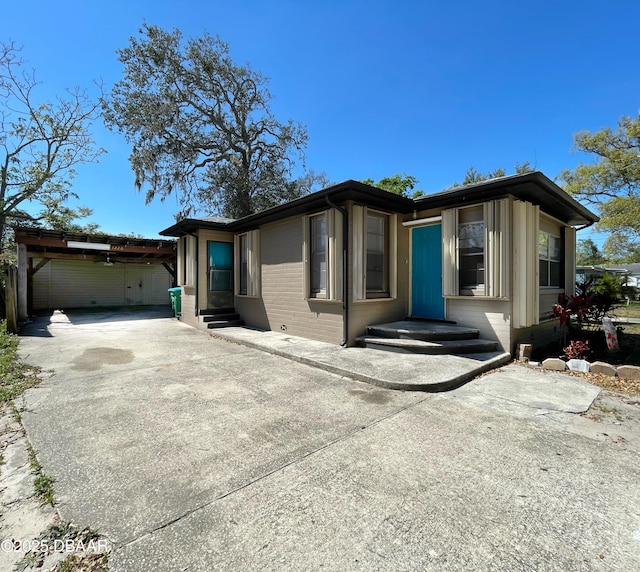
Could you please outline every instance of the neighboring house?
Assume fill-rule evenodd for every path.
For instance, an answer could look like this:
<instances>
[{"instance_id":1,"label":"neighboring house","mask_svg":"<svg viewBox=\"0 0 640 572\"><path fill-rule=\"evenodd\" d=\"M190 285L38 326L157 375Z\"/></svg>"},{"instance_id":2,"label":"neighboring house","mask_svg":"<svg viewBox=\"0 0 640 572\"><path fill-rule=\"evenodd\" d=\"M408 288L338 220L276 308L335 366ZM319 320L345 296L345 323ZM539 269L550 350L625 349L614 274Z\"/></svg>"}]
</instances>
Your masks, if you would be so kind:
<instances>
[{"instance_id":1,"label":"neighboring house","mask_svg":"<svg viewBox=\"0 0 640 572\"><path fill-rule=\"evenodd\" d=\"M615 265L608 267L612 270L617 271L623 273L627 276L627 285L635 288L640 289L640 263L629 263L624 265Z\"/></svg>"},{"instance_id":2,"label":"neighboring house","mask_svg":"<svg viewBox=\"0 0 640 572\"><path fill-rule=\"evenodd\" d=\"M63 231L19 227L15 229L15 240L18 246L18 317L23 320L36 311L50 309L152 305L171 304L168 290L174 282L176 253L176 243L172 240L135 238L97 234L90 235Z\"/></svg>"},{"instance_id":3,"label":"neighboring house","mask_svg":"<svg viewBox=\"0 0 640 572\"><path fill-rule=\"evenodd\" d=\"M461 325L478 328L482 337L497 340L504 350L513 351L517 342L537 343L549 339L558 323L548 318L560 292L573 287L575 272L575 228L591 225L599 219L541 173L535 172L490 180L413 199L403 197L354 181L347 181L274 208L233 221L217 219L184 219L159 233L178 238L177 282L182 288L182 320L193 325L206 327L207 314L230 312L233 307L248 326L344 345L352 345L369 325L411 317L454 321Z\"/></svg>"},{"instance_id":4,"label":"neighboring house","mask_svg":"<svg viewBox=\"0 0 640 572\"><path fill-rule=\"evenodd\" d=\"M584 283L590 280L597 280L608 274L616 274L626 278L626 284L630 286L636 286L636 277L630 276L630 270L623 267L583 266L576 266L576 283Z\"/></svg>"}]
</instances>

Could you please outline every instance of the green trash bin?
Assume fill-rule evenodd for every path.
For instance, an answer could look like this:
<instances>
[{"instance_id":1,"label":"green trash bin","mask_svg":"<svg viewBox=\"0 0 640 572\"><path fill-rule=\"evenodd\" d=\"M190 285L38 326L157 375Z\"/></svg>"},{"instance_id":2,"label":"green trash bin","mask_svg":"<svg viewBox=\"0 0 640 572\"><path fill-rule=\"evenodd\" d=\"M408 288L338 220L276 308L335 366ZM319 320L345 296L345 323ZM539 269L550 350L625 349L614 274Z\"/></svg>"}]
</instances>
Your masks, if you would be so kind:
<instances>
[{"instance_id":1,"label":"green trash bin","mask_svg":"<svg viewBox=\"0 0 640 572\"><path fill-rule=\"evenodd\" d=\"M174 287L167 290L170 294L172 308L174 312L174 316L177 317L181 315L181 287Z\"/></svg>"}]
</instances>

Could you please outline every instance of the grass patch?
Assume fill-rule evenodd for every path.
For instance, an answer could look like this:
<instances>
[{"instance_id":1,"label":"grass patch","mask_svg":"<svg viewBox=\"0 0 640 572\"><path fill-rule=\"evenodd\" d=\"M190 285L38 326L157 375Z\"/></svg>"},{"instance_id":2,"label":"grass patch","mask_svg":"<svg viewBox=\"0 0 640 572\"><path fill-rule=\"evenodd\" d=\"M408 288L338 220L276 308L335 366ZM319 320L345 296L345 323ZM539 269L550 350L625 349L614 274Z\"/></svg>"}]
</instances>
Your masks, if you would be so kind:
<instances>
[{"instance_id":1,"label":"grass patch","mask_svg":"<svg viewBox=\"0 0 640 572\"><path fill-rule=\"evenodd\" d=\"M11 334L6 331L6 321L0 321L0 403L6 403L16 398L26 390L39 384L41 380L39 376L40 372L40 368L30 366L22 362L19 357L17 351L19 340L18 336Z\"/></svg>"},{"instance_id":2,"label":"grass patch","mask_svg":"<svg viewBox=\"0 0 640 572\"><path fill-rule=\"evenodd\" d=\"M108 572L108 558L107 554L94 554L84 555L74 554L68 556L65 560L59 563L51 572Z\"/></svg>"},{"instance_id":3,"label":"grass patch","mask_svg":"<svg viewBox=\"0 0 640 572\"><path fill-rule=\"evenodd\" d=\"M35 474L34 485L34 490L36 495L40 500L42 505L49 504L53 507L55 503L53 485L56 479L48 475L43 472L42 467L36 456L36 452L30 444L26 446L31 470Z\"/></svg>"},{"instance_id":4,"label":"grass patch","mask_svg":"<svg viewBox=\"0 0 640 572\"><path fill-rule=\"evenodd\" d=\"M38 569L43 567L45 560L49 555L60 553L64 551L74 550L52 568L50 572L108 572L108 552L102 551L93 551L100 544L100 534L95 530L88 527L81 529L75 524L68 522L53 524L39 536L39 549L31 550L16 564L14 570L22 572L28 569Z\"/></svg>"},{"instance_id":5,"label":"grass patch","mask_svg":"<svg viewBox=\"0 0 640 572\"><path fill-rule=\"evenodd\" d=\"M624 305L616 306L614 313L616 317L621 318L640 318L640 301L631 301L628 305Z\"/></svg>"}]
</instances>

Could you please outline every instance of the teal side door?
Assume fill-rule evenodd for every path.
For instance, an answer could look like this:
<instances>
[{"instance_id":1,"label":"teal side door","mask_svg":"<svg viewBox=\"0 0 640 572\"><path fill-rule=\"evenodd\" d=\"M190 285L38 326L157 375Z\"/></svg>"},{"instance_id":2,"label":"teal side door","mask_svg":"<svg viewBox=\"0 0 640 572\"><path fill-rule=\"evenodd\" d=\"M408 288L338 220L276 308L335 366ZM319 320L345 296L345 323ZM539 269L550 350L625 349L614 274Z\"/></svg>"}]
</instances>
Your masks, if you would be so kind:
<instances>
[{"instance_id":1,"label":"teal side door","mask_svg":"<svg viewBox=\"0 0 640 572\"><path fill-rule=\"evenodd\" d=\"M411 312L413 317L444 319L445 315L444 308L444 300L442 294L442 235L440 223L427 226L412 228L412 266L411 270L412 300Z\"/></svg>"},{"instance_id":2,"label":"teal side door","mask_svg":"<svg viewBox=\"0 0 640 572\"><path fill-rule=\"evenodd\" d=\"M228 242L208 241L208 308L229 308L233 306L233 243Z\"/></svg>"}]
</instances>

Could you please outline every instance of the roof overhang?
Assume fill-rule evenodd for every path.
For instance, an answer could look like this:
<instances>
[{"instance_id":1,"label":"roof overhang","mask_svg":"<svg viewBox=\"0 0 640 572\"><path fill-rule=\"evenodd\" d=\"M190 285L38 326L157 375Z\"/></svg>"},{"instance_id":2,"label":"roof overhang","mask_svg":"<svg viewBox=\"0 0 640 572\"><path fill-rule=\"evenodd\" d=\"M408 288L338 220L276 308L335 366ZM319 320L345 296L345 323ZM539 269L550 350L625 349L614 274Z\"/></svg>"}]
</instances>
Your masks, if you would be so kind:
<instances>
[{"instance_id":1,"label":"roof overhang","mask_svg":"<svg viewBox=\"0 0 640 572\"><path fill-rule=\"evenodd\" d=\"M576 226L589 226L599 220L597 216L574 199L541 172L532 172L524 174L503 177L427 195L414 199L400 196L366 184L350 180L261 212L228 222L221 222L202 219L184 219L161 231L159 235L179 237L192 234L201 229L232 232L242 232L285 218L324 209L333 204L343 204L349 200L383 210L405 214L420 210L463 206L510 195L540 206L543 211L569 225Z\"/></svg>"},{"instance_id":2,"label":"roof overhang","mask_svg":"<svg viewBox=\"0 0 640 572\"><path fill-rule=\"evenodd\" d=\"M457 206L495 199L509 195L532 203L540 206L542 211L571 226L589 226L600 220L597 216L573 198L541 172L532 172L524 174L508 176L459 187L420 197L415 200L416 207L420 209L441 208Z\"/></svg>"},{"instance_id":3,"label":"roof overhang","mask_svg":"<svg viewBox=\"0 0 640 572\"><path fill-rule=\"evenodd\" d=\"M353 180L349 180L255 214L227 223L212 222L201 219L184 219L158 233L163 236L182 236L190 234L199 229L239 232L253 229L265 224L289 217L325 209L331 204L342 204L348 201L355 201L379 209L403 213L410 213L415 209L414 200L391 193Z\"/></svg>"}]
</instances>

